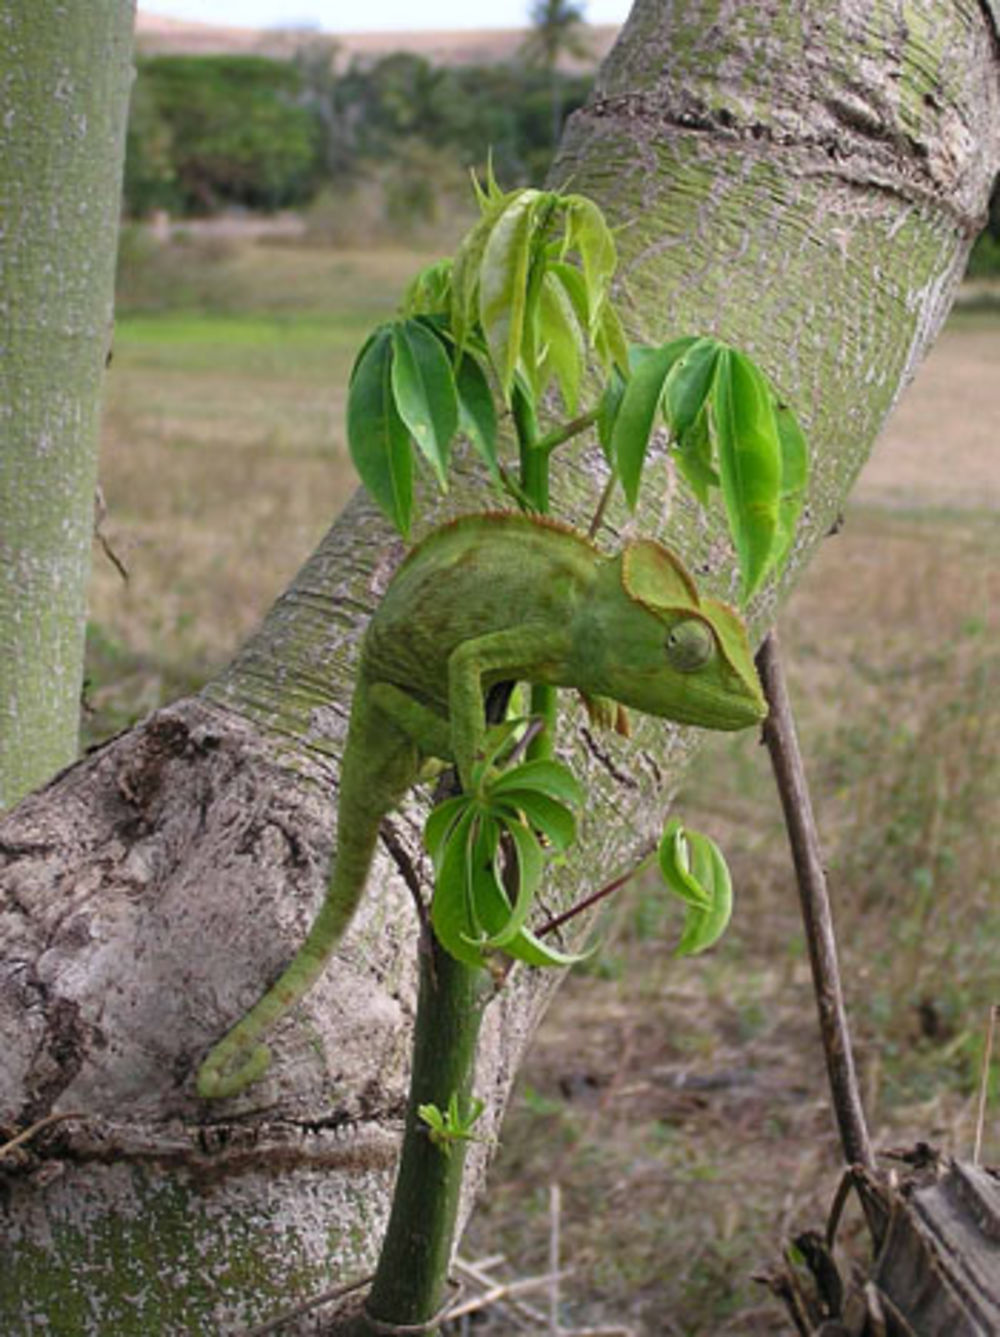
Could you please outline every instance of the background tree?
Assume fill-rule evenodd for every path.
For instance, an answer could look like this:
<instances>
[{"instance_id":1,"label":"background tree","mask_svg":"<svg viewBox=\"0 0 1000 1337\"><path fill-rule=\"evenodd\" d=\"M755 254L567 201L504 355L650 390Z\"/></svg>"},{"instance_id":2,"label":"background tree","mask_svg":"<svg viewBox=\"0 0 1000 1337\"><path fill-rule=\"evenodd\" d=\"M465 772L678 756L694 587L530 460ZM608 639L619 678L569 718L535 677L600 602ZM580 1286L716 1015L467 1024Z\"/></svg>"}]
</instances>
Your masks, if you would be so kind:
<instances>
[{"instance_id":1,"label":"background tree","mask_svg":"<svg viewBox=\"0 0 1000 1337\"><path fill-rule=\"evenodd\" d=\"M561 128L563 107L557 69L559 62L567 58L586 59L590 53L590 45L585 33L585 7L570 0L532 0L529 10L532 31L521 48L525 62L546 71L550 81L552 128L552 142L557 144Z\"/></svg>"},{"instance_id":2,"label":"background tree","mask_svg":"<svg viewBox=\"0 0 1000 1337\"><path fill-rule=\"evenodd\" d=\"M415 924L404 879L422 873L419 800L394 820L392 846L352 933L322 982L273 1038L277 1059L267 1079L228 1108L206 1110L192 1098L194 1066L293 952L321 894L334 814L333 794L359 633L400 551L363 498L350 505L244 650L198 699L183 700L110 744L12 813L1 829L4 961L0 964L0 1118L19 1128L51 1113L85 1112L31 1145L39 1152L7 1190L9 1266L0 1277L0 1312L13 1330L40 1307L71 1332L87 1331L91 1301L122 1337L152 1329L236 1331L300 1294L364 1270L374 1251L391 1183L413 995ZM553 178L594 196L621 230L623 293L634 335L653 343L679 330L703 329L749 349L805 420L815 461L807 516L787 568L750 608L759 633L832 523L894 398L940 327L982 217L1000 153L995 36L986 13L938 2L874 4L862 32L849 4L732 3L725 24L701 30L701 4L640 0L603 72L591 105L572 120ZM553 894L566 900L592 869L618 871L657 827L694 740L680 732L645 726L612 757L573 726L574 766L590 784L592 824ZM476 1089L490 1102L485 1131L495 1130L516 1064L554 981L523 973L489 1014ZM677 503L663 522L668 480L662 475L639 519L644 531L666 535L711 592L732 593L737 577L720 518ZM588 515L607 475L597 448L559 470L552 487L566 515ZM455 510L483 504L484 480L471 467L448 503Z\"/></svg>"},{"instance_id":3,"label":"background tree","mask_svg":"<svg viewBox=\"0 0 1000 1337\"><path fill-rule=\"evenodd\" d=\"M0 720L0 810L77 755L87 589L94 521L99 393L111 342L114 264L129 85L133 6L128 0L98 0L94 5L68 7L50 0L10 7L3 18L3 78L0 82L0 199L4 321L3 355L0 359Z\"/></svg>"}]
</instances>

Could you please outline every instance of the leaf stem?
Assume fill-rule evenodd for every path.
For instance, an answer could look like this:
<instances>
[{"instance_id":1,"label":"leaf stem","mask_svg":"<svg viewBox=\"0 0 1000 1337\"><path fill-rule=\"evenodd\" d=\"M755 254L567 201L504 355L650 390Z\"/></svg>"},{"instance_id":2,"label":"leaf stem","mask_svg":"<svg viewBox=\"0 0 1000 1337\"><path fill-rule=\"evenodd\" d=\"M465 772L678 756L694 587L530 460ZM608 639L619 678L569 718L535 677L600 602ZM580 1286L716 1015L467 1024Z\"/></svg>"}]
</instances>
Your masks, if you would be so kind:
<instances>
[{"instance_id":1,"label":"leaf stem","mask_svg":"<svg viewBox=\"0 0 1000 1337\"><path fill-rule=\"evenodd\" d=\"M554 931L569 921L612 895L644 871L651 863L655 857L656 852L655 847L647 852L634 867L600 888L555 917L536 930L537 936L541 937Z\"/></svg>"},{"instance_id":2,"label":"leaf stem","mask_svg":"<svg viewBox=\"0 0 1000 1337\"><path fill-rule=\"evenodd\" d=\"M537 440L533 446L534 450L548 455L557 447L595 425L599 416L599 409L595 408L553 430Z\"/></svg>"}]
</instances>

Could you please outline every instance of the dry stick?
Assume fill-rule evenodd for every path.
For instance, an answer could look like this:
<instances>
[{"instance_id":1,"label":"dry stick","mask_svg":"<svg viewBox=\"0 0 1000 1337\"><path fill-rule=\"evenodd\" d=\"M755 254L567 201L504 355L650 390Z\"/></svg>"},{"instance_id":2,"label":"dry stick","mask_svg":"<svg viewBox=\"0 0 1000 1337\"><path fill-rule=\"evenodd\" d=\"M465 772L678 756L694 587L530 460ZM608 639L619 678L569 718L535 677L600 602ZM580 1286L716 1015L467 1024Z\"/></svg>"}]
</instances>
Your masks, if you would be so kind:
<instances>
[{"instance_id":1,"label":"dry stick","mask_svg":"<svg viewBox=\"0 0 1000 1337\"><path fill-rule=\"evenodd\" d=\"M840 978L831 912L815 821L781 665L776 634L772 630L765 639L755 659L770 712L763 730L781 800L794 862L818 1008L821 1037L843 1153L848 1164L857 1164L874 1171L875 1163L858 1088Z\"/></svg>"},{"instance_id":2,"label":"dry stick","mask_svg":"<svg viewBox=\"0 0 1000 1337\"><path fill-rule=\"evenodd\" d=\"M987 1030L983 1054L978 1109L972 1158L972 1165L979 1166L985 1125L993 1047L998 1018L1000 1020L1000 1004L994 1004L989 1011Z\"/></svg>"}]
</instances>

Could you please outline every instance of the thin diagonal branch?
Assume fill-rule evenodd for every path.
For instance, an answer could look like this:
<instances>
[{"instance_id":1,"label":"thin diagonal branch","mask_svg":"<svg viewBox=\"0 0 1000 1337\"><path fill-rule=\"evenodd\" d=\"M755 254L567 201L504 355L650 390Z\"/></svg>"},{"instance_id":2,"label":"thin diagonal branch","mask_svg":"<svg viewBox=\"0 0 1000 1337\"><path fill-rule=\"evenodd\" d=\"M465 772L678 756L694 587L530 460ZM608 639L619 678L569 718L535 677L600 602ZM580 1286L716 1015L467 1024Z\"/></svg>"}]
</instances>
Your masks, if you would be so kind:
<instances>
[{"instance_id":1,"label":"thin diagonal branch","mask_svg":"<svg viewBox=\"0 0 1000 1337\"><path fill-rule=\"evenodd\" d=\"M770 712L763 730L782 804L797 877L801 908L809 951L823 1047L835 1112L845 1161L874 1170L875 1164L858 1086L841 984L833 922L816 826L779 655L776 633L770 632L755 659Z\"/></svg>"}]
</instances>

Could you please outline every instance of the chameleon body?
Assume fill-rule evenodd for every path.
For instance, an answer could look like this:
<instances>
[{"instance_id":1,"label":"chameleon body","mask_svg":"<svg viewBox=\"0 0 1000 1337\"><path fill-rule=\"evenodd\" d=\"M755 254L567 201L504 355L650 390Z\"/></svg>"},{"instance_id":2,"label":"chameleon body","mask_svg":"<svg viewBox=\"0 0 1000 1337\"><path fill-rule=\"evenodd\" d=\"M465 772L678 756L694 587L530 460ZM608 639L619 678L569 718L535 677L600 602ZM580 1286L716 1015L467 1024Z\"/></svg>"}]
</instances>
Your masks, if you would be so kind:
<instances>
[{"instance_id":1,"label":"chameleon body","mask_svg":"<svg viewBox=\"0 0 1000 1337\"><path fill-rule=\"evenodd\" d=\"M574 688L605 719L609 702L686 724L724 730L747 728L767 714L742 621L732 608L701 595L680 561L657 543L639 538L608 557L576 532L550 521L514 514L476 514L443 525L412 550L392 579L364 637L341 772L335 863L324 902L303 945L276 983L205 1059L197 1078L198 1093L207 1098L233 1095L261 1076L269 1060L259 1037L312 986L347 926L363 893L383 816L398 804L429 758L454 764L465 787L485 734L484 696L493 685L506 681Z\"/></svg>"}]
</instances>

